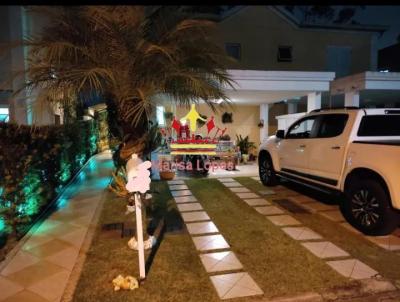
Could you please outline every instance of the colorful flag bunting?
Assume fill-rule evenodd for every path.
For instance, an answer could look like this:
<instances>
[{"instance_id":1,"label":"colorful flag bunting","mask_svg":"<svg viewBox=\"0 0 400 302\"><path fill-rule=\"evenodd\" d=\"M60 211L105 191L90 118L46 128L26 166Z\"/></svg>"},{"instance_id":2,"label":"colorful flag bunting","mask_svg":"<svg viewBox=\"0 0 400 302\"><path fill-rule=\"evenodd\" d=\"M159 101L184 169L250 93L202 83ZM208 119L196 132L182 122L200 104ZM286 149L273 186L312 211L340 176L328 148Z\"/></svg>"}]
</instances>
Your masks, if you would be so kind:
<instances>
[{"instance_id":1,"label":"colorful flag bunting","mask_svg":"<svg viewBox=\"0 0 400 302\"><path fill-rule=\"evenodd\" d=\"M213 117L212 115L211 120L208 121L206 125L207 125L208 134L209 134L211 130L215 127L214 119L214 115Z\"/></svg>"},{"instance_id":2,"label":"colorful flag bunting","mask_svg":"<svg viewBox=\"0 0 400 302\"><path fill-rule=\"evenodd\" d=\"M174 116L172 124L172 129L173 127L178 135L181 127L180 121L179 123L175 118Z\"/></svg>"},{"instance_id":3,"label":"colorful flag bunting","mask_svg":"<svg viewBox=\"0 0 400 302\"><path fill-rule=\"evenodd\" d=\"M223 136L227 129L228 128L226 128L222 130L221 136Z\"/></svg>"}]
</instances>

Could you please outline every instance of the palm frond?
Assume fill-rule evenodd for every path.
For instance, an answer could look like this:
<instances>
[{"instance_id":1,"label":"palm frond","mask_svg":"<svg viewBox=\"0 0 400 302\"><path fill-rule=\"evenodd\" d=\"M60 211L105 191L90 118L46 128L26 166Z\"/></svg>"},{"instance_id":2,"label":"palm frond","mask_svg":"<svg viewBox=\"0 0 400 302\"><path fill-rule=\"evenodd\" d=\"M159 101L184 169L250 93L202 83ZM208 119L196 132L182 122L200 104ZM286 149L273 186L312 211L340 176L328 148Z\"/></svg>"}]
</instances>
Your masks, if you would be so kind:
<instances>
[{"instance_id":1,"label":"palm frond","mask_svg":"<svg viewBox=\"0 0 400 302\"><path fill-rule=\"evenodd\" d=\"M102 94L112 99L118 109L119 118L118 122L123 124L124 131L145 131L147 122L161 94L167 96L179 104L187 105L192 102L197 103L203 101L214 110L221 108L213 102L216 98L224 100L223 104L229 105L229 98L224 91L227 86L233 89L235 85L226 70L232 61L215 41L215 22L189 18L175 7L164 7L153 14L146 14L144 6L86 6L64 7L50 7L32 8L32 12L44 14L51 21L40 34L28 37L23 43L29 50L27 81L20 81L21 85L15 92L23 92L28 94L41 91L39 102L60 103L64 106L80 101L78 95ZM134 137L139 137L143 134L137 133Z\"/></svg>"}]
</instances>

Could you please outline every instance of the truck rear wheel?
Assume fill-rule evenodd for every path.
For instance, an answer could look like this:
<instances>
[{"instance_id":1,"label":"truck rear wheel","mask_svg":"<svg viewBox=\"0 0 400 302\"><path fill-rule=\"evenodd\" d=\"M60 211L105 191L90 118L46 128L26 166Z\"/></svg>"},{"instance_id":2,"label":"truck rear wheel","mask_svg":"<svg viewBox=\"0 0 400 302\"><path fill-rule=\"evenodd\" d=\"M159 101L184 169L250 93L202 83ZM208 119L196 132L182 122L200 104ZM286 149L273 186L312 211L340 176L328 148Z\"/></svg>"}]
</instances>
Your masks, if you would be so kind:
<instances>
[{"instance_id":1,"label":"truck rear wheel","mask_svg":"<svg viewBox=\"0 0 400 302\"><path fill-rule=\"evenodd\" d=\"M400 215L391 206L390 198L381 183L373 179L355 179L348 186L345 193L346 199L342 206L342 213L351 225L367 235L385 235L394 231L399 224Z\"/></svg>"},{"instance_id":2,"label":"truck rear wheel","mask_svg":"<svg viewBox=\"0 0 400 302\"><path fill-rule=\"evenodd\" d=\"M262 183L267 186L274 186L278 184L278 180L275 172L271 158L267 155L261 155L259 158L259 176Z\"/></svg>"}]
</instances>

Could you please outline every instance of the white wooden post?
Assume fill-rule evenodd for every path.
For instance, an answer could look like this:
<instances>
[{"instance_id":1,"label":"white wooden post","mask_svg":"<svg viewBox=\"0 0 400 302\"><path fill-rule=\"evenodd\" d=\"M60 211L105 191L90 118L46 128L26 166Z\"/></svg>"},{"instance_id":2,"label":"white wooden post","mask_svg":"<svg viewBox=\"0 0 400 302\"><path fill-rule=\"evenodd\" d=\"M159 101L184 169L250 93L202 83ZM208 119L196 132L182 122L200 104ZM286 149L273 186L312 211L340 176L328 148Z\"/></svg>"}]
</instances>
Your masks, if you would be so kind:
<instances>
[{"instance_id":1,"label":"white wooden post","mask_svg":"<svg viewBox=\"0 0 400 302\"><path fill-rule=\"evenodd\" d=\"M142 205L141 198L139 193L145 194L150 188L151 179L150 178L150 173L148 170L151 166L151 162L149 161L142 162L142 161L137 154L133 154L128 162L127 161L126 168L128 181L126 185L128 192L134 193L135 202L136 222L136 238L139 262L139 279L145 279L146 276L145 267L144 242L143 237L142 212Z\"/></svg>"},{"instance_id":2,"label":"white wooden post","mask_svg":"<svg viewBox=\"0 0 400 302\"><path fill-rule=\"evenodd\" d=\"M345 95L345 106L352 107L350 106L354 106L359 107L360 103L360 99L359 92L357 91L353 91L349 92L346 92Z\"/></svg>"},{"instance_id":3,"label":"white wooden post","mask_svg":"<svg viewBox=\"0 0 400 302\"><path fill-rule=\"evenodd\" d=\"M269 104L260 104L260 120L264 120L264 124L262 128L260 128L260 143L262 143L268 138L269 124L268 117L269 119Z\"/></svg>"},{"instance_id":4,"label":"white wooden post","mask_svg":"<svg viewBox=\"0 0 400 302\"><path fill-rule=\"evenodd\" d=\"M291 102L287 104L288 106L288 114L293 114L297 113L297 103Z\"/></svg>"},{"instance_id":5,"label":"white wooden post","mask_svg":"<svg viewBox=\"0 0 400 302\"><path fill-rule=\"evenodd\" d=\"M139 268L139 273L140 279L145 279L146 275L145 268L144 245L143 236L142 215L142 207L141 198L139 197L139 193L135 193L135 204L136 220L136 224L137 238L138 246Z\"/></svg>"},{"instance_id":6,"label":"white wooden post","mask_svg":"<svg viewBox=\"0 0 400 302\"><path fill-rule=\"evenodd\" d=\"M319 92L312 92L314 93L309 93L307 99L307 112L309 112L315 109L320 109L321 107L321 93Z\"/></svg>"}]
</instances>

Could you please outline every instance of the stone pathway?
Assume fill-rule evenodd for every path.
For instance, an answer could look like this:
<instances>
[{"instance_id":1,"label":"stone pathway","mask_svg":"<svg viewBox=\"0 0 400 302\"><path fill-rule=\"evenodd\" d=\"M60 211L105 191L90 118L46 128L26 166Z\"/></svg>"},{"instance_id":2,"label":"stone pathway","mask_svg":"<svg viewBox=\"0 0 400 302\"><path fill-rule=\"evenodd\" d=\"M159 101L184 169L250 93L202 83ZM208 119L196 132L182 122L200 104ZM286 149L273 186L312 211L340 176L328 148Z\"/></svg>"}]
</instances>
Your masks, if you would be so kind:
<instances>
[{"instance_id":1,"label":"stone pathway","mask_svg":"<svg viewBox=\"0 0 400 302\"><path fill-rule=\"evenodd\" d=\"M214 274L209 278L215 288L218 295L221 299L226 299L258 295L262 295L263 292L247 272L243 272L243 267L239 260L233 252L229 250L230 246L223 236L219 232L218 228L212 221L201 205L185 184L183 180L173 180L168 182L171 193L175 200L178 208L195 245L196 249L200 252L199 257L207 273ZM227 271L241 271L233 273L227 273Z\"/></svg>"},{"instance_id":2,"label":"stone pathway","mask_svg":"<svg viewBox=\"0 0 400 302\"><path fill-rule=\"evenodd\" d=\"M240 198L255 209L259 213L266 216L267 219L276 226L281 227L282 231L294 240L299 241L302 246L317 257L324 259L328 259L327 264L343 276L353 279L367 279L377 276L379 273L357 259L351 258L350 254L339 247L330 242L325 240L321 235L302 225L298 220L291 216L284 210L278 206L272 205L270 201L266 200L259 195L253 192L240 193L240 189L245 187L231 178L222 178L218 180ZM299 199L299 204L314 212L332 210L331 206L322 204L301 196ZM267 195L274 194L273 190L269 190ZM260 181L258 177L251 177L255 180Z\"/></svg>"},{"instance_id":3,"label":"stone pathway","mask_svg":"<svg viewBox=\"0 0 400 302\"><path fill-rule=\"evenodd\" d=\"M288 196L288 199L292 201L298 205L304 208L313 213L317 213L322 216L334 222L338 223L343 227L361 236L384 249L390 251L400 251L400 236L391 235L381 236L369 236L365 235L357 230L348 223L346 221L342 214L337 205L330 205L324 204L314 199L304 195L298 195L294 196ZM260 178L257 176L251 178L261 183ZM261 194L268 192L269 190L264 191L258 192ZM398 229L396 233L400 234L400 229ZM225 178L230 179L234 182L234 178Z\"/></svg>"},{"instance_id":4,"label":"stone pathway","mask_svg":"<svg viewBox=\"0 0 400 302\"><path fill-rule=\"evenodd\" d=\"M60 300L77 259L83 242L101 198L102 192L110 180L110 173L112 168L111 153L105 152L92 158L78 175L73 183L65 190L58 203L58 210L53 213L35 229L31 229L29 240L22 239L21 244L17 247L18 251L3 264L0 275L0 302L55 302Z\"/></svg>"},{"instance_id":5,"label":"stone pathway","mask_svg":"<svg viewBox=\"0 0 400 302\"><path fill-rule=\"evenodd\" d=\"M354 233L358 234L364 238L386 250L391 251L400 251L400 237L394 235L378 236L369 236L365 235L357 230L348 223L346 222L337 205L327 205L320 202L307 196L301 195L297 196L287 197L295 203L300 206L307 209L313 213L316 213L332 221L337 223L342 226Z\"/></svg>"}]
</instances>

